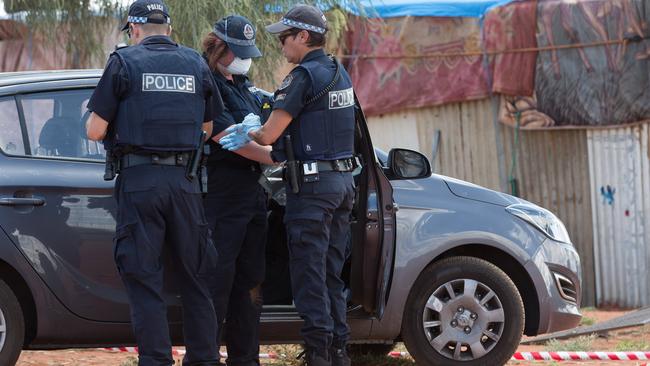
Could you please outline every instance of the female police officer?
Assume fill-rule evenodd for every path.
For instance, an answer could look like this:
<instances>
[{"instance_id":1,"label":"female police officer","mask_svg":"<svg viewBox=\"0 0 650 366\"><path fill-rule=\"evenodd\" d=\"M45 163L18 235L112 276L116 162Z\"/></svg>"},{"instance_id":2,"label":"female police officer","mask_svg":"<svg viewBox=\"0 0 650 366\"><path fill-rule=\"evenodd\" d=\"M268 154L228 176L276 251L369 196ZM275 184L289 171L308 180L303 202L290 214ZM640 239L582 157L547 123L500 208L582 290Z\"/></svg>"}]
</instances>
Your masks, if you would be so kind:
<instances>
[{"instance_id":1,"label":"female police officer","mask_svg":"<svg viewBox=\"0 0 650 366\"><path fill-rule=\"evenodd\" d=\"M300 170L300 177L293 176L289 169L289 181L299 182L300 187L288 185L285 221L289 240L291 280L296 307L304 321L302 332L306 347L306 364L314 366L351 365L345 350L350 331L346 321L346 300L343 293L344 284L340 277L345 258L350 217L354 196L354 184L351 172L355 167L352 160L354 135L354 94L349 76L339 63L326 55L323 50L327 25L324 15L315 6L297 5L287 12L280 22L266 27L269 32L279 34L284 56L290 63L299 64L285 79L275 94L273 112L263 127L255 117L248 117L239 125L228 128L231 133L220 140L225 149L237 149L251 139L263 145L273 144L273 156L276 161L284 161ZM281 134L290 134L293 146L280 146L286 139Z\"/></svg>"},{"instance_id":2,"label":"female police officer","mask_svg":"<svg viewBox=\"0 0 650 366\"><path fill-rule=\"evenodd\" d=\"M266 194L260 183L261 169L258 162L272 164L270 149L252 142L234 153L222 148L216 141L224 135L225 128L242 121L249 113L267 115L271 112L270 99L263 97L246 77L252 58L260 57L261 53L255 45L255 29L249 20L242 16L230 15L216 22L211 33L204 38L203 45L204 54L219 88L226 110L214 120L213 137L210 141L211 149L207 167L208 175L208 192L204 199L205 210L219 256L213 290L213 299L219 326L219 339L225 327L225 341L228 353L227 365L258 365L259 344L258 331L262 302L261 284L264 279L265 250L267 219Z\"/></svg>"}]
</instances>

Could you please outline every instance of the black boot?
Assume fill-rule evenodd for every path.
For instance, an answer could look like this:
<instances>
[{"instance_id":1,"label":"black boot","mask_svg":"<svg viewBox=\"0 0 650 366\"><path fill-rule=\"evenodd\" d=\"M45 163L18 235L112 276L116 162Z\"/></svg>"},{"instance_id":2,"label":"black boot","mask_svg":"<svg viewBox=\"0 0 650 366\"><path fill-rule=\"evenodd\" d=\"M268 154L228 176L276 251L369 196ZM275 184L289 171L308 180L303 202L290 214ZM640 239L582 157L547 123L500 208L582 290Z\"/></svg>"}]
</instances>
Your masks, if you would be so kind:
<instances>
[{"instance_id":1,"label":"black boot","mask_svg":"<svg viewBox=\"0 0 650 366\"><path fill-rule=\"evenodd\" d=\"M330 357L332 366L351 366L351 360L347 353L345 346L339 346L333 345L330 349Z\"/></svg>"},{"instance_id":2,"label":"black boot","mask_svg":"<svg viewBox=\"0 0 650 366\"><path fill-rule=\"evenodd\" d=\"M304 352L304 362L306 366L331 366L332 364L330 360L330 355L326 350L322 350L313 348L307 348Z\"/></svg>"}]
</instances>

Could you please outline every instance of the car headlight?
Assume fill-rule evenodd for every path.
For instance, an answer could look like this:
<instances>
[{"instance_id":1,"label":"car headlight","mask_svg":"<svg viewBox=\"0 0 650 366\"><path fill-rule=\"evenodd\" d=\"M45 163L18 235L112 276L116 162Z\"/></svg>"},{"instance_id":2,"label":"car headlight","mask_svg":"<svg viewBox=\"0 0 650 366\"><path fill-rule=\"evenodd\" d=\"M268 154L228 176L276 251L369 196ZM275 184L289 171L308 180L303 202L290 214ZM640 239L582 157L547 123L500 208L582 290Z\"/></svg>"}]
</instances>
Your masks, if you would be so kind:
<instances>
[{"instance_id":1,"label":"car headlight","mask_svg":"<svg viewBox=\"0 0 650 366\"><path fill-rule=\"evenodd\" d=\"M570 238L564 224L551 212L538 206L527 204L514 204L507 207L506 210L510 213L528 222L550 238L557 241L571 244Z\"/></svg>"}]
</instances>

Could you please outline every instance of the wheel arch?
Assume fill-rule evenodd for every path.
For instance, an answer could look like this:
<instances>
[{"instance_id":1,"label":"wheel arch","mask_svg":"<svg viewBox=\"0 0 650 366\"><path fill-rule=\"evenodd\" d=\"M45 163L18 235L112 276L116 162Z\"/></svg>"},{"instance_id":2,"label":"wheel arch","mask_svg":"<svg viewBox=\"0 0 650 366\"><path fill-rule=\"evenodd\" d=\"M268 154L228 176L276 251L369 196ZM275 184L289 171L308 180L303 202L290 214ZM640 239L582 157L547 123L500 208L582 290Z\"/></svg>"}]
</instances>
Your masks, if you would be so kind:
<instances>
[{"instance_id":1,"label":"wheel arch","mask_svg":"<svg viewBox=\"0 0 650 366\"><path fill-rule=\"evenodd\" d=\"M529 289L535 289L533 281L522 264L518 262L515 258L508 253L496 247L482 244L467 244L461 246L455 247L442 253L431 261L427 266L446 258L460 256L465 256L478 258L484 260L493 264L506 273L512 280L520 294L524 307L525 316L524 335L537 335L540 322L540 310L539 299L536 291Z\"/></svg>"},{"instance_id":2,"label":"wheel arch","mask_svg":"<svg viewBox=\"0 0 650 366\"><path fill-rule=\"evenodd\" d=\"M12 290L19 302L20 307L21 307L25 324L25 339L23 345L26 346L30 344L34 339L36 335L37 325L37 317L35 301L31 291L25 280L23 278L13 267L3 260L0 260L0 279L4 280L7 285Z\"/></svg>"}]
</instances>

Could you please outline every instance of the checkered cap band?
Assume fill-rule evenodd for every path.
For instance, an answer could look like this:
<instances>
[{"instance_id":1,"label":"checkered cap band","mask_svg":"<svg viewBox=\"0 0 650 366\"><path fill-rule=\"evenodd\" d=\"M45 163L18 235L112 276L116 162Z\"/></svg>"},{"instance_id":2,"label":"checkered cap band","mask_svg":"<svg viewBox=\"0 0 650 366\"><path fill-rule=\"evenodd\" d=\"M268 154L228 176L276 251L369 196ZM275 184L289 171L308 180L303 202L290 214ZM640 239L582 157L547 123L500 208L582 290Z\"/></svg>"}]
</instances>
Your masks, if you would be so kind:
<instances>
[{"instance_id":1,"label":"checkered cap band","mask_svg":"<svg viewBox=\"0 0 650 366\"><path fill-rule=\"evenodd\" d=\"M305 29L303 30L313 31L317 33L324 34L326 31L326 29L308 24L289 19L285 18L281 19L282 24L296 28Z\"/></svg>"},{"instance_id":2,"label":"checkered cap band","mask_svg":"<svg viewBox=\"0 0 650 366\"><path fill-rule=\"evenodd\" d=\"M242 40L231 37L229 37L215 28L213 31L218 37L228 43L231 43L236 45L245 46L250 46L255 45L255 39L247 40Z\"/></svg>"},{"instance_id":3,"label":"checkered cap band","mask_svg":"<svg viewBox=\"0 0 650 366\"><path fill-rule=\"evenodd\" d=\"M130 23L146 23L147 21L147 17L140 17L132 16L128 16L128 17L127 21Z\"/></svg>"},{"instance_id":4,"label":"checkered cap band","mask_svg":"<svg viewBox=\"0 0 650 366\"><path fill-rule=\"evenodd\" d=\"M134 23L143 24L148 22L148 18L146 17L128 16L127 22L130 23ZM166 23L169 24L171 19L169 17L165 17L166 19Z\"/></svg>"}]
</instances>

